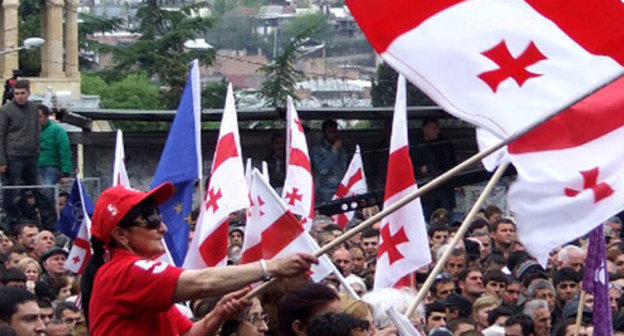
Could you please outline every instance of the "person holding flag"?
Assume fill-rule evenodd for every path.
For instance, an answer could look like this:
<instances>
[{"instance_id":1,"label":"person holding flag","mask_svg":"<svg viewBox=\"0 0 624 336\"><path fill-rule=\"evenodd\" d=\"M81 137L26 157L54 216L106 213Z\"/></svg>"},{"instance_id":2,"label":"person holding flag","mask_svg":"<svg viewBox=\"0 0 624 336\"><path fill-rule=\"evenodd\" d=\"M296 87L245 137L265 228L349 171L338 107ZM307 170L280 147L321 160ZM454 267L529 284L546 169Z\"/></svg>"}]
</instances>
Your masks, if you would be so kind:
<instances>
[{"instance_id":1,"label":"person holding flag","mask_svg":"<svg viewBox=\"0 0 624 336\"><path fill-rule=\"evenodd\" d=\"M284 277L295 276L307 271L318 260L310 254L295 254L267 261L263 260L245 265L193 270L184 270L152 259L163 253L164 249L162 238L168 229L158 213L158 207L174 195L174 186L167 181L148 192L137 191L121 185L110 188L102 193L96 204L91 226L93 254L85 270L81 283L83 303L88 323L90 335L126 334L139 335L213 335L223 320L232 317L250 304L249 300L243 297L249 290L243 290L224 296L213 312L194 324L173 307L174 303L194 298L221 295L237 290L254 282L273 277ZM107 251L111 258L105 262L104 255Z\"/></svg>"}]
</instances>

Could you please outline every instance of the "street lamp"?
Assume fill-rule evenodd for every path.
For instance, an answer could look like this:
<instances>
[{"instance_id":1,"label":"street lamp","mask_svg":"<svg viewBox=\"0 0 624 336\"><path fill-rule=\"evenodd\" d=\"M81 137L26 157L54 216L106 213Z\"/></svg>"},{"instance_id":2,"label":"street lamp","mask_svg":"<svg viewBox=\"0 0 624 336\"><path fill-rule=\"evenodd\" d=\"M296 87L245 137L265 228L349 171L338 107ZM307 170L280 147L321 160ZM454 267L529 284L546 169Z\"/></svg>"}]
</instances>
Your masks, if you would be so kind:
<instances>
[{"instance_id":1,"label":"street lamp","mask_svg":"<svg viewBox=\"0 0 624 336\"><path fill-rule=\"evenodd\" d=\"M0 51L0 55L3 55L14 52L24 49L29 49L34 47L38 47L44 44L45 40L41 38L37 37L32 37L24 40L24 42L22 46Z\"/></svg>"}]
</instances>

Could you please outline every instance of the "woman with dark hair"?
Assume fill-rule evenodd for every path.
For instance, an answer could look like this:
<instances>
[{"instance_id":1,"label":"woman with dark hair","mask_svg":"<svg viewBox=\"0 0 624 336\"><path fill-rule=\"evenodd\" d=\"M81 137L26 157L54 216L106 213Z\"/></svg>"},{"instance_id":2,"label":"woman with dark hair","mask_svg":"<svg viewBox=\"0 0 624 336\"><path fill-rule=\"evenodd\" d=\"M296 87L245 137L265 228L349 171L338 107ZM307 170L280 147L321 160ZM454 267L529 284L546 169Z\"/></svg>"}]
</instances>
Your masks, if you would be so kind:
<instances>
[{"instance_id":1,"label":"woman with dark hair","mask_svg":"<svg viewBox=\"0 0 624 336\"><path fill-rule=\"evenodd\" d=\"M305 336L307 326L312 319L316 316L328 312L340 312L341 309L339 296L331 289L321 284L313 283L309 283L285 295L281 300L278 307L279 329L282 335L287 336Z\"/></svg>"},{"instance_id":2,"label":"woman with dark hair","mask_svg":"<svg viewBox=\"0 0 624 336\"><path fill-rule=\"evenodd\" d=\"M215 333L223 320L235 315L252 303L243 297L249 290L244 290L226 295L212 312L196 323L192 323L175 308L174 303L200 297L219 296L270 277L285 277L300 274L309 269L311 263L318 262L314 256L306 254L295 254L287 257L242 265L198 270L184 270L153 260L165 252L162 239L167 230L158 213L158 206L170 198L174 192L172 183L165 183L148 192L143 192L121 186L110 188L101 194L95 207L91 227L93 252L82 278L82 297L89 328L90 335L211 335ZM105 256L107 250L110 257L105 263Z\"/></svg>"}]
</instances>

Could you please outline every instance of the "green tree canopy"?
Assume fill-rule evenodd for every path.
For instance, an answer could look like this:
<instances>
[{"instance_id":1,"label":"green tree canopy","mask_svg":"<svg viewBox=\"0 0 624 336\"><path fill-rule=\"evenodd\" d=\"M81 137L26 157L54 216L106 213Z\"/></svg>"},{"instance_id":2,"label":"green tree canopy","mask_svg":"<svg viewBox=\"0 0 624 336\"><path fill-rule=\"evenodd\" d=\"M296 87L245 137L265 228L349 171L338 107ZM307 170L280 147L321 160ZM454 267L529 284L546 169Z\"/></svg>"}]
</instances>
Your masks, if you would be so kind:
<instances>
[{"instance_id":1,"label":"green tree canopy","mask_svg":"<svg viewBox=\"0 0 624 336\"><path fill-rule=\"evenodd\" d=\"M129 73L137 69L145 71L149 77L156 77L162 84L164 88L161 96L162 108L176 108L185 84L190 64L193 59L199 59L202 64L210 64L214 55L211 50L189 50L183 46L185 42L203 35L212 24L211 20L196 15L198 5L184 7L177 11L167 10L160 7L158 0L146 0L137 12L138 25L137 32L141 34L139 40L128 46L114 48L114 60L116 69L125 73Z\"/></svg>"},{"instance_id":2,"label":"green tree canopy","mask_svg":"<svg viewBox=\"0 0 624 336\"><path fill-rule=\"evenodd\" d=\"M143 73L137 73L125 76L116 81L107 82L103 77L95 74L90 75L86 74L82 74L82 93L89 94L99 95L101 100L101 104L103 108L119 109L160 109L164 108L159 104L159 88Z\"/></svg>"},{"instance_id":3,"label":"green tree canopy","mask_svg":"<svg viewBox=\"0 0 624 336\"><path fill-rule=\"evenodd\" d=\"M372 105L375 107L382 107L393 106L396 98L396 89L398 74L395 70L385 63L381 63L377 70L377 76L372 85L371 91ZM430 98L419 89L407 81L407 106L427 106L436 105Z\"/></svg>"}]
</instances>

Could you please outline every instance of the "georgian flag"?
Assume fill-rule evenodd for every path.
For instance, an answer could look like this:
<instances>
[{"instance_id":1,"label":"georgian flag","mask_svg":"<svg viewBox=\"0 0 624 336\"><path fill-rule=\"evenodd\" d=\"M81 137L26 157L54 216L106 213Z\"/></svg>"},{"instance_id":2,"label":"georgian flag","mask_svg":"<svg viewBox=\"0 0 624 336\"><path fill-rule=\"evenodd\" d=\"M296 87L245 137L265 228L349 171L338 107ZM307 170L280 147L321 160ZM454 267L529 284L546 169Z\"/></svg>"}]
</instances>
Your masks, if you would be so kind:
<instances>
[{"instance_id":1,"label":"georgian flag","mask_svg":"<svg viewBox=\"0 0 624 336\"><path fill-rule=\"evenodd\" d=\"M542 0L448 0L442 1L420 0L347 0L349 9L372 45L385 61L420 88L447 112L488 130L503 139L548 113L561 107L620 73L624 62L624 5L621 0L570 0L564 1Z\"/></svg>"},{"instance_id":2,"label":"georgian flag","mask_svg":"<svg viewBox=\"0 0 624 336\"><path fill-rule=\"evenodd\" d=\"M82 211L82 219L79 231L73 244L64 267L71 272L77 274L82 274L85 266L91 255L90 235L91 223L89 216L89 212L86 207L86 205L91 203L84 191L80 178L78 177L75 182L77 185L79 192L81 207L80 211Z\"/></svg>"},{"instance_id":3,"label":"georgian flag","mask_svg":"<svg viewBox=\"0 0 624 336\"><path fill-rule=\"evenodd\" d=\"M365 0L347 0L348 6L374 47L388 63L416 84L445 110L482 128L481 133L490 133L482 143L504 138L548 114L563 107L620 75L624 61L624 5L621 0L567 1L535 0L475 0L421 1L399 0L387 1ZM511 160L518 171L518 178L508 194L510 207L517 219L518 235L529 251L545 266L550 249L584 234L623 208L622 184L624 151L621 145L623 131L621 91L624 84L618 80L520 139L486 163L490 168L504 160Z\"/></svg>"},{"instance_id":4,"label":"georgian flag","mask_svg":"<svg viewBox=\"0 0 624 336\"><path fill-rule=\"evenodd\" d=\"M363 194L368 192L359 145L356 145L356 149L354 154L343 179L337 188L334 196L332 200L342 199L348 197ZM332 220L342 228L344 228L347 224L355 215L355 211L350 211L332 216Z\"/></svg>"},{"instance_id":5,"label":"georgian flag","mask_svg":"<svg viewBox=\"0 0 624 336\"><path fill-rule=\"evenodd\" d=\"M314 187L307 141L305 135L304 130L294 105L292 98L288 97L287 103L286 124L286 141L287 167L284 185L282 192L282 198L290 211L294 214L301 216L301 221L306 230L310 229L313 221L314 213Z\"/></svg>"},{"instance_id":6,"label":"georgian flag","mask_svg":"<svg viewBox=\"0 0 624 336\"><path fill-rule=\"evenodd\" d=\"M258 170L254 168L251 179L250 196L252 201L248 216L241 260L243 264L265 259L284 256L299 252L312 254L321 248L304 228L297 218L290 212L284 203L269 184L266 179ZM319 264L311 266L311 276L314 281L319 282L336 269L325 254L319 258Z\"/></svg>"},{"instance_id":7,"label":"georgian flag","mask_svg":"<svg viewBox=\"0 0 624 336\"><path fill-rule=\"evenodd\" d=\"M415 199L395 212L382 219L377 259L377 269L375 273L374 289L389 287L401 287L410 285L407 276L423 266L431 262L431 257L425 223L420 199ZM393 204L417 189L412 163L410 158L407 125L405 78L399 74L390 145L390 151L384 199L384 208Z\"/></svg>"},{"instance_id":8,"label":"georgian flag","mask_svg":"<svg viewBox=\"0 0 624 336\"><path fill-rule=\"evenodd\" d=\"M546 122L508 146L511 160L518 172L518 177L508 192L508 203L517 220L517 230L519 238L531 254L535 256L542 265L546 265L549 252L554 248L582 236L624 208L624 147L621 142L624 137L624 79L620 79Z\"/></svg>"},{"instance_id":9,"label":"georgian flag","mask_svg":"<svg viewBox=\"0 0 624 336\"><path fill-rule=\"evenodd\" d=\"M184 268L198 269L207 267L222 266L226 265L228 233L228 215L232 212L249 207L248 187L246 182L242 157L232 85L229 83L219 135L215 151L209 185L200 208L200 212L194 237L189 248L184 264Z\"/></svg>"}]
</instances>

